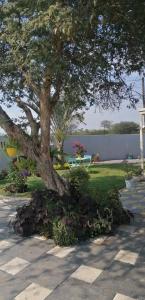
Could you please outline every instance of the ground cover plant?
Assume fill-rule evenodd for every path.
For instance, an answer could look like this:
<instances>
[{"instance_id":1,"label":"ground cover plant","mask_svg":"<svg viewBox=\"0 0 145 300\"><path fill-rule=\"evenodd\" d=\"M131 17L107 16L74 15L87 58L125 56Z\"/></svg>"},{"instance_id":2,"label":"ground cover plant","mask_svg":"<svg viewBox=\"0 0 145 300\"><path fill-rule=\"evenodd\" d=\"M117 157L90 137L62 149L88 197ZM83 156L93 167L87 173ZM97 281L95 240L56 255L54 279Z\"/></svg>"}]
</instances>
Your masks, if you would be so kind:
<instances>
[{"instance_id":1,"label":"ground cover plant","mask_svg":"<svg viewBox=\"0 0 145 300\"><path fill-rule=\"evenodd\" d=\"M35 233L38 233L54 239L55 243L62 246L67 246L89 238L95 237L101 234L107 234L111 233L115 226L122 224L129 223L130 221L130 213L123 208L119 198L119 193L117 189L101 194L92 194L89 189L89 182L90 178L89 171L84 168L81 165L80 167L76 167L67 172L66 180L67 180L69 187L69 194L65 194L61 196L56 192L45 188L38 191L38 190L32 193L32 200L26 205L17 209L17 214L15 219L12 224L16 233L25 236L29 236Z\"/></svg>"}]
</instances>

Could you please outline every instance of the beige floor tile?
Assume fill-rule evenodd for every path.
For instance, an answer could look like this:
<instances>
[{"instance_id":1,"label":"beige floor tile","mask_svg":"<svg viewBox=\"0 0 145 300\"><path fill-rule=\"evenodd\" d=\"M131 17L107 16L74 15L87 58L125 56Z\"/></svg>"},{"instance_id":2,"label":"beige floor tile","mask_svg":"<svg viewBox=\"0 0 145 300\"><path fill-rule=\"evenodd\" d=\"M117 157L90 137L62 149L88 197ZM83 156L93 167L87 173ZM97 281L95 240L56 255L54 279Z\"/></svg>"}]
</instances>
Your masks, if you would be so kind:
<instances>
[{"instance_id":1,"label":"beige floor tile","mask_svg":"<svg viewBox=\"0 0 145 300\"><path fill-rule=\"evenodd\" d=\"M118 294L120 293L116 294L116 296L112 299L115 300L136 300L133 298L131 298L122 294Z\"/></svg>"},{"instance_id":2,"label":"beige floor tile","mask_svg":"<svg viewBox=\"0 0 145 300\"><path fill-rule=\"evenodd\" d=\"M52 290L45 288L37 284L33 283L31 284L24 290L18 295L15 298L15 300L42 300L46 299L46 298L52 291Z\"/></svg>"},{"instance_id":3,"label":"beige floor tile","mask_svg":"<svg viewBox=\"0 0 145 300\"><path fill-rule=\"evenodd\" d=\"M11 241L7 240L1 240L0 243L0 250L2 251L7 249L11 247L12 245L13 247L13 243Z\"/></svg>"},{"instance_id":4,"label":"beige floor tile","mask_svg":"<svg viewBox=\"0 0 145 300\"><path fill-rule=\"evenodd\" d=\"M120 250L117 255L116 254L115 260L126 263L133 265L135 265L136 261L138 257L138 253L133 252L126 250Z\"/></svg>"},{"instance_id":5,"label":"beige floor tile","mask_svg":"<svg viewBox=\"0 0 145 300\"><path fill-rule=\"evenodd\" d=\"M49 254L50 254L55 256L59 258L63 258L70 254L71 252L75 251L76 248L74 247L61 247L57 246L53 248L46 253Z\"/></svg>"},{"instance_id":6,"label":"beige floor tile","mask_svg":"<svg viewBox=\"0 0 145 300\"><path fill-rule=\"evenodd\" d=\"M103 237L100 237L96 239L94 239L92 240L93 244L100 245L102 245L107 238L106 236L101 236Z\"/></svg>"},{"instance_id":7,"label":"beige floor tile","mask_svg":"<svg viewBox=\"0 0 145 300\"><path fill-rule=\"evenodd\" d=\"M48 239L44 236L35 235L34 238L39 240L44 241Z\"/></svg>"},{"instance_id":8,"label":"beige floor tile","mask_svg":"<svg viewBox=\"0 0 145 300\"><path fill-rule=\"evenodd\" d=\"M29 262L25 260L18 257L15 257L15 258L9 261L5 264L0 266L0 270L4 271L12 275L14 275L20 272L21 271L30 264Z\"/></svg>"},{"instance_id":9,"label":"beige floor tile","mask_svg":"<svg viewBox=\"0 0 145 300\"><path fill-rule=\"evenodd\" d=\"M10 210L11 208L9 206L5 205L1 207L1 209L6 210Z\"/></svg>"},{"instance_id":10,"label":"beige floor tile","mask_svg":"<svg viewBox=\"0 0 145 300\"><path fill-rule=\"evenodd\" d=\"M80 280L84 281L88 283L93 283L99 276L102 272L102 270L98 269L83 265L81 265L73 274L72 272L71 278L79 279Z\"/></svg>"}]
</instances>

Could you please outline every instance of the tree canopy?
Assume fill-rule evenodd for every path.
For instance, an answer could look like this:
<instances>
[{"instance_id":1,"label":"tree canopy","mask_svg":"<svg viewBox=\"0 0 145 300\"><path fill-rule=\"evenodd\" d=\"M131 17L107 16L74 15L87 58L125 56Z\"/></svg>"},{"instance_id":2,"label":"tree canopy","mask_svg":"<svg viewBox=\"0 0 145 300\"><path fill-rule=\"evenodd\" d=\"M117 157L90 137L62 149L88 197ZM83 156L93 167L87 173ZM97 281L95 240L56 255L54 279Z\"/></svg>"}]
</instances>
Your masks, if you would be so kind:
<instances>
[{"instance_id":1,"label":"tree canopy","mask_svg":"<svg viewBox=\"0 0 145 300\"><path fill-rule=\"evenodd\" d=\"M134 122L128 122L130 121L126 122L128 121L124 122L126 121L118 123L112 125L111 132L115 134L132 134L139 133L139 124L138 124Z\"/></svg>"},{"instance_id":2,"label":"tree canopy","mask_svg":"<svg viewBox=\"0 0 145 300\"><path fill-rule=\"evenodd\" d=\"M35 1L23 0L2 0L0 4L0 100L0 125L10 137L19 139L25 154L36 159L47 186L58 191L60 184L60 180L52 168L50 160L50 137L51 119L56 105L60 100L60 96L63 91L68 96L73 93L74 98L70 97L70 107L75 100L81 107L93 103L106 109L119 107L121 102L127 98L133 106L137 100L132 93L131 88L124 83L123 77L125 72L140 71L144 68L145 58L145 39L144 34L145 24L144 20L145 12L145 5L143 0L124 1L118 0L56 0L39 0ZM4 105L13 106L15 103L26 116L31 132L25 132L21 126L9 118L4 109ZM48 179L48 169L50 170ZM63 188L61 184L61 193Z\"/></svg>"}]
</instances>

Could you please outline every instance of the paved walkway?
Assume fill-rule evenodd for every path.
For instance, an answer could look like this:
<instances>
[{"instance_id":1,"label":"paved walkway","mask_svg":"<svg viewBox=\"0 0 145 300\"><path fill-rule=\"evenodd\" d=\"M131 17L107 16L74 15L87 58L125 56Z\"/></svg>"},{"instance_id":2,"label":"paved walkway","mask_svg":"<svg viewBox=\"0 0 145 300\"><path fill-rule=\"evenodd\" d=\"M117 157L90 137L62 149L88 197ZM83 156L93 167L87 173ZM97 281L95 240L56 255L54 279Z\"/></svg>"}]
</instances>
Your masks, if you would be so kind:
<instances>
[{"instance_id":1,"label":"paved walkway","mask_svg":"<svg viewBox=\"0 0 145 300\"><path fill-rule=\"evenodd\" d=\"M8 220L13 217L16 205L21 204L21 200L12 200L6 199L0 200L0 296L0 300L44 300L124 300L145 300L145 203L145 183L139 185L134 191L122 191L121 198L125 206L137 213L134 222L129 226L121 226L114 236L99 238L89 243L73 247L61 248L55 246L52 240L46 240L37 236L30 238L21 238L10 232L7 226Z\"/></svg>"}]
</instances>

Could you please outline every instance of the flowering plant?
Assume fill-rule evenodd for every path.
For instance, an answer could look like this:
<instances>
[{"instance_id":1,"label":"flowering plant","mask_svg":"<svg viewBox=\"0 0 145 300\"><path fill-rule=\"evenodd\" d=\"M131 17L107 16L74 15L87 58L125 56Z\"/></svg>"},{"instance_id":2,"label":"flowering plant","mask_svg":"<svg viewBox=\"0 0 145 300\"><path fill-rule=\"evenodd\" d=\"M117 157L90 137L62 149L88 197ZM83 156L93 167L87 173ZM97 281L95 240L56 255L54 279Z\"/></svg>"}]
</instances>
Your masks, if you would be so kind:
<instances>
[{"instance_id":1,"label":"flowering plant","mask_svg":"<svg viewBox=\"0 0 145 300\"><path fill-rule=\"evenodd\" d=\"M73 147L75 151L75 156L80 157L84 157L85 152L86 154L86 150L84 146L84 145L79 142L75 142L73 145Z\"/></svg>"}]
</instances>

